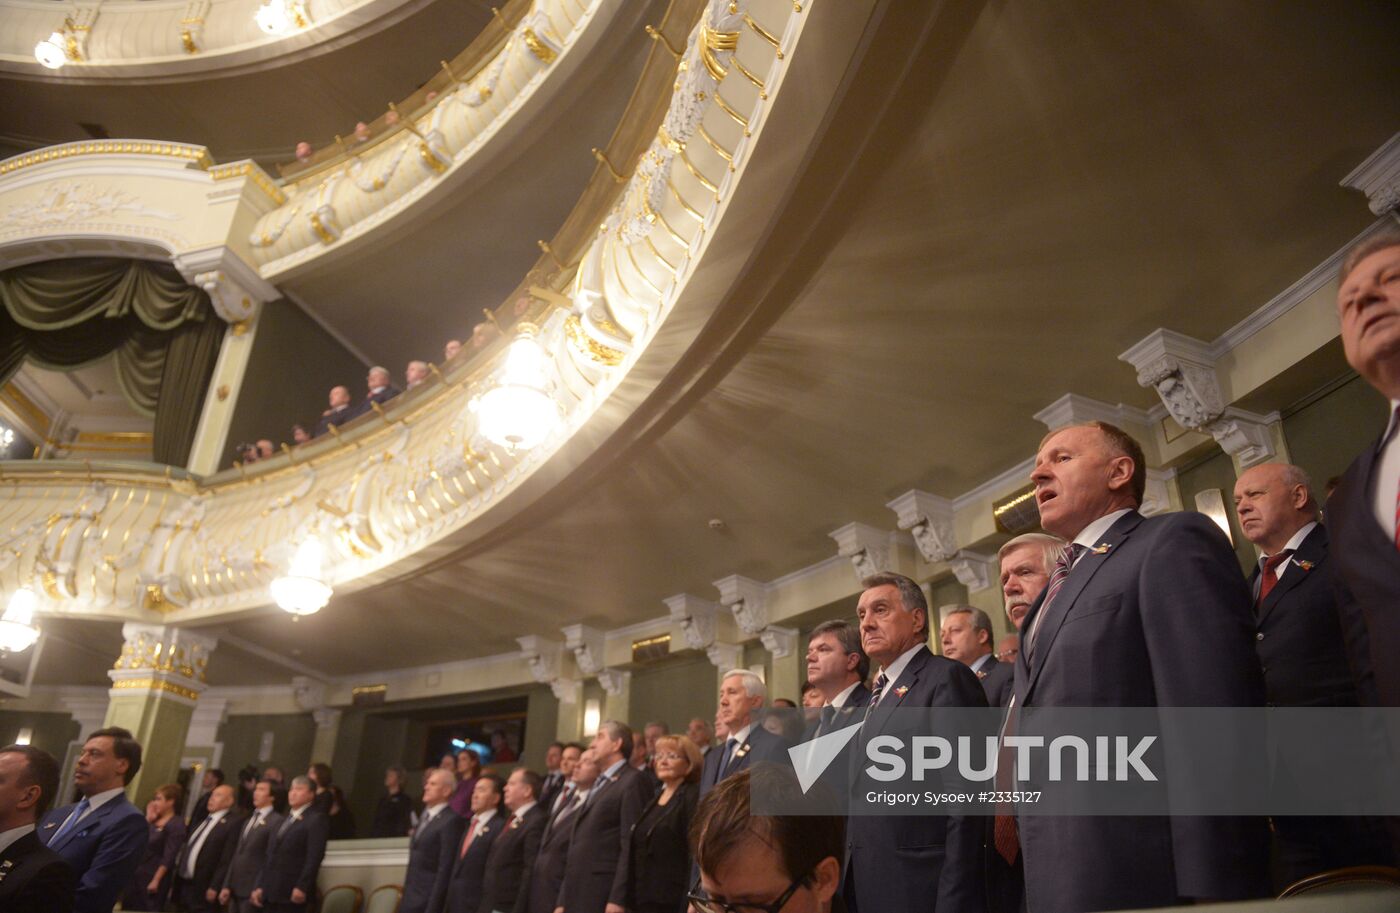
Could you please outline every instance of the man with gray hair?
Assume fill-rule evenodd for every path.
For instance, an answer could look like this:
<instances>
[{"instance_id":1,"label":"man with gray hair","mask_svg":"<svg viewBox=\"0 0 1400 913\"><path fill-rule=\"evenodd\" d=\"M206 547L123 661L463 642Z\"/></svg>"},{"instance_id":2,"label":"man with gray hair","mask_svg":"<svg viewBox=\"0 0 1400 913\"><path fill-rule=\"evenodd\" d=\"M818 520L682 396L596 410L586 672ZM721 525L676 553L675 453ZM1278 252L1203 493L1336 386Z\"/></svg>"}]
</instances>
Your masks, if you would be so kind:
<instances>
[{"instance_id":1,"label":"man with gray hair","mask_svg":"<svg viewBox=\"0 0 1400 913\"><path fill-rule=\"evenodd\" d=\"M720 686L717 719L727 730L727 737L723 746L707 754L701 780L701 798L726 778L752 765L755 761L780 760L786 755L782 740L756 723L767 697L765 684L759 676L747 669L734 669L724 674Z\"/></svg>"},{"instance_id":2,"label":"man with gray hair","mask_svg":"<svg viewBox=\"0 0 1400 913\"><path fill-rule=\"evenodd\" d=\"M1028 533L1014 537L1003 545L998 552L1001 585L1008 619L1018 631L1031 607L1044 589L1055 566L1065 549L1066 543L1058 537L1042 533Z\"/></svg>"},{"instance_id":3,"label":"man with gray hair","mask_svg":"<svg viewBox=\"0 0 1400 913\"><path fill-rule=\"evenodd\" d=\"M1263 553L1250 578L1254 604L1256 647L1264 675L1267 702L1272 706L1358 706L1359 699L1348 662L1332 584L1328 532L1318 521L1320 515L1305 472L1295 465L1265 462L1242 472L1234 488L1234 503L1244 535ZM1275 816L1272 820L1279 888L1323 871L1357 865L1393 865L1379 820L1338 816L1318 817ZM1291 752L1279 745L1270 766L1279 789L1298 788L1308 776L1289 774Z\"/></svg>"},{"instance_id":4,"label":"man with gray hair","mask_svg":"<svg viewBox=\"0 0 1400 913\"><path fill-rule=\"evenodd\" d=\"M846 907L854 913L877 913L884 910L980 910L984 907L980 855L985 827L981 820L959 815L894 816L857 813L849 818L844 885ZM865 579L857 610L863 648L880 669L853 752L856 758L866 757L866 745L874 738L895 732L912 735L909 723L894 712L901 708L986 707L986 697L974 674L963 664L934 654L928 649L929 607L919 584L904 575L883 573ZM878 784L857 768L855 796Z\"/></svg>"},{"instance_id":5,"label":"man with gray hair","mask_svg":"<svg viewBox=\"0 0 1400 913\"><path fill-rule=\"evenodd\" d=\"M993 706L1005 706L1011 692L1014 679L1014 666L999 662L994 654L993 641L994 634L990 618L985 611L969 605L956 604L939 609L943 620L941 628L941 641L944 656L967 665L981 682L989 704Z\"/></svg>"},{"instance_id":6,"label":"man with gray hair","mask_svg":"<svg viewBox=\"0 0 1400 913\"><path fill-rule=\"evenodd\" d=\"M373 403L383 404L398 395L402 392L392 385L390 372L382 366L373 366L368 371L366 380L367 388L367 396L356 408L354 417L371 411Z\"/></svg>"},{"instance_id":7,"label":"man with gray hair","mask_svg":"<svg viewBox=\"0 0 1400 913\"><path fill-rule=\"evenodd\" d=\"M408 363L406 367L406 388L411 389L416 388L426 380L429 374L429 369L426 362L419 360L413 360Z\"/></svg>"},{"instance_id":8,"label":"man with gray hair","mask_svg":"<svg viewBox=\"0 0 1400 913\"><path fill-rule=\"evenodd\" d=\"M837 619L821 623L810 633L806 662L807 681L822 697L820 716L804 735L805 740L860 722L863 715L861 711L868 701L870 692L864 683L869 673L869 660L861 646L858 628L846 621Z\"/></svg>"}]
</instances>

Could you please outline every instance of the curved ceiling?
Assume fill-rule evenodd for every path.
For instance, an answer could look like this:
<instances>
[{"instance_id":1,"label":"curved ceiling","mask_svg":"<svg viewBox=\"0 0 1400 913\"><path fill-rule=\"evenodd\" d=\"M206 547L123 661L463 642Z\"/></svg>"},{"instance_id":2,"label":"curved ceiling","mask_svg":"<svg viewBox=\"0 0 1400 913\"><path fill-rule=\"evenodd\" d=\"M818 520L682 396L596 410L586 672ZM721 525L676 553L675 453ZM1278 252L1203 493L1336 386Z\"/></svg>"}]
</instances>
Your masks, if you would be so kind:
<instances>
[{"instance_id":1,"label":"curved ceiling","mask_svg":"<svg viewBox=\"0 0 1400 913\"><path fill-rule=\"evenodd\" d=\"M1153 400L1116 356L1159 325L1210 340L1265 303L1372 222L1363 199L1337 182L1393 133L1400 74L1389 64L1400 13L1393 5L1322 7L1197 0L1141 7L1095 2L1041 6L999 3L909 4L878 3L861 60L820 144L807 152L797 187L746 262L740 284L715 294L752 300L752 316L733 332L732 355L699 370L691 386L639 443L598 468L587 489L534 525L472 554L449 555L425 573L338 598L322 613L297 623L272 612L227 626L239 641L329 675L434 663L515 650L514 637L580 622L613 628L663 615L662 598L680 591L712 595L712 581L732 572L769 580L833 555L829 531L851 520L892 527L885 500L912 487L953 497L1029 456L1043 429L1032 414L1067 391L1146 408ZM489 272L490 238L450 234L436 223L293 291L315 303L369 289L355 317L371 328L405 323L383 301L429 310L456 307L462 286ZM539 204L547 175L509 162L478 198L482 208L509 222L513 208ZM541 146L587 150L588 117L572 110ZM408 300L383 274L393 263L427 275ZM1310 364L1316 387L1344 368L1334 353ZM458 272L435 273L455 252Z\"/></svg>"}]
</instances>

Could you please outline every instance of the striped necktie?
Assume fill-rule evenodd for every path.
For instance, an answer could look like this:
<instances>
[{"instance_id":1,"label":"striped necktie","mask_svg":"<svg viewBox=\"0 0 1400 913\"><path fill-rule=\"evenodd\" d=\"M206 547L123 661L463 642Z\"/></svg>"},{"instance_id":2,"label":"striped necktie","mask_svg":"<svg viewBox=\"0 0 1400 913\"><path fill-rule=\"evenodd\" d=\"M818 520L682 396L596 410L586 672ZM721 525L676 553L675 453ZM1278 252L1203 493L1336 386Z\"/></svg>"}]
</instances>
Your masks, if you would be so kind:
<instances>
[{"instance_id":1,"label":"striped necktie","mask_svg":"<svg viewBox=\"0 0 1400 913\"><path fill-rule=\"evenodd\" d=\"M1075 542L1065 550L1057 561L1053 572L1047 585L1045 596L1037 612L1026 642L1027 660L1031 660L1040 627L1054 598L1064 583L1078 558L1087 548Z\"/></svg>"},{"instance_id":2,"label":"striped necktie","mask_svg":"<svg viewBox=\"0 0 1400 913\"><path fill-rule=\"evenodd\" d=\"M889 681L887 675L883 672L877 677L868 706L868 710L873 710L878 704Z\"/></svg>"}]
</instances>

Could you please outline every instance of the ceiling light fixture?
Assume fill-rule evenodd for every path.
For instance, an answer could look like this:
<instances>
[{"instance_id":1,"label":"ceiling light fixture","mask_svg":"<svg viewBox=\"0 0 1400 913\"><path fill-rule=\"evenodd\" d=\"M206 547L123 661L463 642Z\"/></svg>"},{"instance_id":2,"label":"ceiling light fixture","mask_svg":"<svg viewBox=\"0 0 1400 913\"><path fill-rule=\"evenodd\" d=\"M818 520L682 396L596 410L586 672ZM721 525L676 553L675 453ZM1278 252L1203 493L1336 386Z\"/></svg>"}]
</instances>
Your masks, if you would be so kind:
<instances>
[{"instance_id":1,"label":"ceiling light fixture","mask_svg":"<svg viewBox=\"0 0 1400 913\"><path fill-rule=\"evenodd\" d=\"M517 335L506 352L505 360L496 385L482 395L476 406L481 432L488 440L511 451L531 449L544 440L557 426L561 412L559 404L549 393L550 355L537 340L538 328L533 324L522 321L517 330Z\"/></svg>"},{"instance_id":2,"label":"ceiling light fixture","mask_svg":"<svg viewBox=\"0 0 1400 913\"><path fill-rule=\"evenodd\" d=\"M332 588L324 581L322 568L324 555L324 547L319 537L313 533L297 549L287 574L272 581L271 592L273 599L281 609L296 616L313 614L326 606L333 592Z\"/></svg>"},{"instance_id":3,"label":"ceiling light fixture","mask_svg":"<svg viewBox=\"0 0 1400 913\"><path fill-rule=\"evenodd\" d=\"M23 652L33 646L41 634L33 620L34 611L37 606L37 597L33 590L26 586L15 591L11 596L4 614L0 618L0 652L10 654Z\"/></svg>"},{"instance_id":4,"label":"ceiling light fixture","mask_svg":"<svg viewBox=\"0 0 1400 913\"><path fill-rule=\"evenodd\" d=\"M62 67L68 60L65 49L66 39L62 32L54 32L46 39L42 40L35 45L34 50L35 59L43 66L49 69L57 69Z\"/></svg>"},{"instance_id":5,"label":"ceiling light fixture","mask_svg":"<svg viewBox=\"0 0 1400 913\"><path fill-rule=\"evenodd\" d=\"M294 28L305 28L308 23L300 0L268 0L255 12L255 21L261 30L270 35L281 35Z\"/></svg>"}]
</instances>

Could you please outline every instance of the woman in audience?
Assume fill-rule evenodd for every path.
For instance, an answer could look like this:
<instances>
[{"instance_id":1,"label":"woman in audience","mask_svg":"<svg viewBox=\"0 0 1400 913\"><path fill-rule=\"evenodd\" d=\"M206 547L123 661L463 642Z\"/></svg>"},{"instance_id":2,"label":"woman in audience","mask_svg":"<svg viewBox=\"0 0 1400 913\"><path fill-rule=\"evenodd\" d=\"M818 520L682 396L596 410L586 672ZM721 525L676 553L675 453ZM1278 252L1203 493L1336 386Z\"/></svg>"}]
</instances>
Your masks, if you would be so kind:
<instances>
[{"instance_id":1,"label":"woman in audience","mask_svg":"<svg viewBox=\"0 0 1400 913\"><path fill-rule=\"evenodd\" d=\"M459 752L455 759L458 782L457 789L449 803L452 809L464 818L472 818L471 803L472 793L481 773L480 756L475 750L468 748Z\"/></svg>"},{"instance_id":2,"label":"woman in audience","mask_svg":"<svg viewBox=\"0 0 1400 913\"><path fill-rule=\"evenodd\" d=\"M178 813L184 794L183 788L176 784L160 786L146 808L149 832L146 851L122 900L122 909L132 911L162 911L169 893L177 856L186 839L186 825Z\"/></svg>"},{"instance_id":3,"label":"woman in audience","mask_svg":"<svg viewBox=\"0 0 1400 913\"><path fill-rule=\"evenodd\" d=\"M621 861L627 893L626 909L631 913L684 913L687 906L686 894L691 870L688 836L697 805L703 762L698 747L686 736L665 735L655 742L654 770L662 784L661 792L648 804L624 841Z\"/></svg>"},{"instance_id":4,"label":"woman in audience","mask_svg":"<svg viewBox=\"0 0 1400 913\"><path fill-rule=\"evenodd\" d=\"M337 786L333 785L327 788L326 792L331 798L328 815L330 822L329 839L354 839L356 835L356 828L354 819L342 790Z\"/></svg>"},{"instance_id":5,"label":"woman in audience","mask_svg":"<svg viewBox=\"0 0 1400 913\"><path fill-rule=\"evenodd\" d=\"M316 794L312 804L314 808L324 814L330 816L333 797L330 789L333 784L332 771L329 765L322 762L316 762L310 765L307 775L315 785Z\"/></svg>"}]
</instances>

